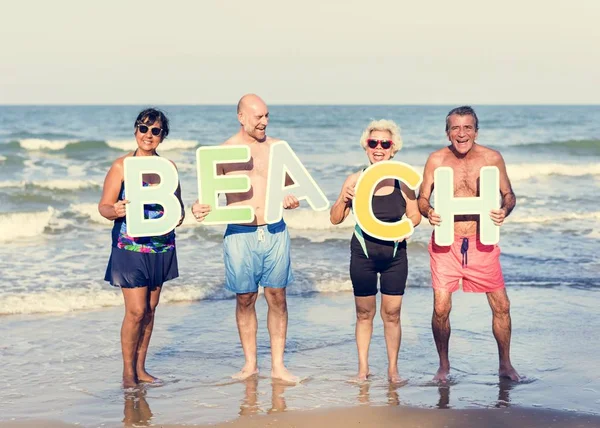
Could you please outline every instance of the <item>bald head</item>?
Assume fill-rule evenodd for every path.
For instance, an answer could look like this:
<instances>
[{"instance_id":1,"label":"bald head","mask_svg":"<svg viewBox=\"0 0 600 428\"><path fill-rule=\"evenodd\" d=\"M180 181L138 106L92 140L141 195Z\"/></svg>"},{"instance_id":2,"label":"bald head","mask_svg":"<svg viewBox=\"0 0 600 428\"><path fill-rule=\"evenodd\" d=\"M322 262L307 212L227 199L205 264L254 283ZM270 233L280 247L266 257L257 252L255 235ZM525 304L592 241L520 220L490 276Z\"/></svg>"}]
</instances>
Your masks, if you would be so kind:
<instances>
[{"instance_id":1,"label":"bald head","mask_svg":"<svg viewBox=\"0 0 600 428\"><path fill-rule=\"evenodd\" d=\"M266 129L268 125L269 115L268 109L264 101L258 96L254 94L246 94L239 100L237 108L238 116L238 120L241 126L242 132L251 138L257 141L264 141L266 137Z\"/></svg>"},{"instance_id":2,"label":"bald head","mask_svg":"<svg viewBox=\"0 0 600 428\"><path fill-rule=\"evenodd\" d=\"M238 103L237 108L237 112L238 114L252 107L265 107L266 109L266 104L258 95L254 94L247 94L242 96Z\"/></svg>"}]
</instances>

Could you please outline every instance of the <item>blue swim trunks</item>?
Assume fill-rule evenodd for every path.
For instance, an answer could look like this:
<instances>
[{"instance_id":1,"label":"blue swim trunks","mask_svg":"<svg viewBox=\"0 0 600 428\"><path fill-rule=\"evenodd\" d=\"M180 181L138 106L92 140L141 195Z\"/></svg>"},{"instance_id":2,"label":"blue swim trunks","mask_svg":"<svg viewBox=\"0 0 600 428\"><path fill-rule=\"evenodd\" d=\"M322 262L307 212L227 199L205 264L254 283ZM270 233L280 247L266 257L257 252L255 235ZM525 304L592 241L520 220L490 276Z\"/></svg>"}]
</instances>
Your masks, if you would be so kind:
<instances>
[{"instance_id":1,"label":"blue swim trunks","mask_svg":"<svg viewBox=\"0 0 600 428\"><path fill-rule=\"evenodd\" d=\"M279 223L259 226L228 225L224 236L224 260L226 272L226 278L225 289L239 294L253 292L257 292L259 283L262 287L284 288L293 281L290 256L290 237L285 223L282 219Z\"/></svg>"}]
</instances>

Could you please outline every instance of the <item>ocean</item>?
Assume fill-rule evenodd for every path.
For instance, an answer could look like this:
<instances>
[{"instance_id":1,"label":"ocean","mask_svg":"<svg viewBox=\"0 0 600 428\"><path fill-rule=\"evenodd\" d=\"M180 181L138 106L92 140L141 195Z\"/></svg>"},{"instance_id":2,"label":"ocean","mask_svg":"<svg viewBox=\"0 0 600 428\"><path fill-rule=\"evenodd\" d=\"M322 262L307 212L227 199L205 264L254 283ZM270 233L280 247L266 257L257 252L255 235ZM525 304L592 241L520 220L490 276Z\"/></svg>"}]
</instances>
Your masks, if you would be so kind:
<instances>
[{"instance_id":1,"label":"ocean","mask_svg":"<svg viewBox=\"0 0 600 428\"><path fill-rule=\"evenodd\" d=\"M272 409L271 396L284 400L286 408L303 409L361 403L361 397L377 405L391 402L385 378L385 351L380 320L376 323L371 356L376 375L367 392L346 382L357 366L354 339L354 308L348 269L353 219L332 227L327 212L312 212L304 201L299 209L284 213L292 239L292 262L296 281L288 288L290 322L286 360L290 369L307 379L302 385L274 393L268 374L269 353L264 300L259 300L259 355L263 374L254 386L225 380L244 362L235 324L233 295L225 290L221 243L224 227L198 225L188 210L197 198L195 149L220 143L238 130L235 106L160 106L171 120L171 133L157 151L178 165L187 218L176 234L180 277L164 285L148 359L149 372L168 380L163 387L144 390L141 398L124 395L119 386L121 369L119 331L123 305L121 293L102 280L110 251L110 224L97 211L103 180L113 160L135 148L133 121L143 106L0 106L0 306L0 421L35 417L57 419L92 426L121 424L128 407L139 413L141 401L152 408L152 417L140 417L153 423L209 423L230 419L247 410L260 412ZM457 375L447 394L430 383L438 361L430 330L431 296L427 244L432 231L425 218L408 242L409 276L402 312L404 334L400 357L400 374L409 381L391 396L407 405L459 407L517 404L600 414L600 377L594 364L600 351L597 338L600 297L600 106L475 106L480 125L478 142L502 152L518 203L501 230L502 265L513 312L513 364L529 381L507 387L496 379L497 355L491 331L491 314L483 296L457 294L452 315L451 364ZM268 134L287 141L331 202L335 201L346 176L366 166L367 158L359 143L361 132L371 119L389 118L399 123L405 147L394 157L421 170L429 153L446 145L445 116L453 106L291 106L271 105ZM109 403L99 410L95 403Z\"/></svg>"}]
</instances>

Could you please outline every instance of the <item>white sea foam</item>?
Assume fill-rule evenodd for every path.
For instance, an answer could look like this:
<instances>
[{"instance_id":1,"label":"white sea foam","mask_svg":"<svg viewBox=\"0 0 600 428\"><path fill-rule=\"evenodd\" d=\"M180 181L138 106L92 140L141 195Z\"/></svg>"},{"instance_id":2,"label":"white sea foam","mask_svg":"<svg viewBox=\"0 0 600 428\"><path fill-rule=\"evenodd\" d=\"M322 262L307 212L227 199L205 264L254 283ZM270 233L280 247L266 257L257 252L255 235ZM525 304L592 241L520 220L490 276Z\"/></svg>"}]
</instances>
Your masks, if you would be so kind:
<instances>
[{"instance_id":1,"label":"white sea foam","mask_svg":"<svg viewBox=\"0 0 600 428\"><path fill-rule=\"evenodd\" d=\"M542 215L534 216L526 215L522 216L516 215L510 218L510 223L550 223L563 222L569 220L600 220L600 210L595 212L581 213L568 212L552 215Z\"/></svg>"},{"instance_id":2,"label":"white sea foam","mask_svg":"<svg viewBox=\"0 0 600 428\"><path fill-rule=\"evenodd\" d=\"M314 282L308 281L302 281L296 280L293 287L288 290L288 293L293 295L311 293L309 292L330 293L352 291L352 284L349 279L343 281L328 279L322 279Z\"/></svg>"},{"instance_id":3,"label":"white sea foam","mask_svg":"<svg viewBox=\"0 0 600 428\"><path fill-rule=\"evenodd\" d=\"M0 188L21 188L25 186L25 182L23 181L0 181Z\"/></svg>"},{"instance_id":4,"label":"white sea foam","mask_svg":"<svg viewBox=\"0 0 600 428\"><path fill-rule=\"evenodd\" d=\"M166 139L161 144L159 149L160 151L181 150L189 150L194 149L198 146L198 142L194 140L172 139Z\"/></svg>"},{"instance_id":5,"label":"white sea foam","mask_svg":"<svg viewBox=\"0 0 600 428\"><path fill-rule=\"evenodd\" d=\"M22 148L26 150L33 151L49 150L53 151L62 150L69 144L74 144L78 142L78 140L57 140L35 139L23 139L18 142Z\"/></svg>"},{"instance_id":6,"label":"white sea foam","mask_svg":"<svg viewBox=\"0 0 600 428\"><path fill-rule=\"evenodd\" d=\"M122 305L123 301L120 291L116 288L106 287L105 283L95 285L90 288L53 289L47 288L40 292L17 293L6 293L0 294L0 315L42 313L62 313L83 310L92 310L107 307ZM161 303L193 301L208 299L222 299L234 294L225 291L221 284L214 284L213 286L193 285L172 286L165 289L161 294Z\"/></svg>"},{"instance_id":7,"label":"white sea foam","mask_svg":"<svg viewBox=\"0 0 600 428\"><path fill-rule=\"evenodd\" d=\"M4 156L0 155L0 162L3 162L7 160L8 159Z\"/></svg>"},{"instance_id":8,"label":"white sea foam","mask_svg":"<svg viewBox=\"0 0 600 428\"><path fill-rule=\"evenodd\" d=\"M89 180L55 179L57 180L31 181L4 181L0 182L0 188L24 188L30 186L44 189L55 190L77 190L91 188L100 188L101 184L95 181Z\"/></svg>"},{"instance_id":9,"label":"white sea foam","mask_svg":"<svg viewBox=\"0 0 600 428\"><path fill-rule=\"evenodd\" d=\"M204 284L190 285L192 284L169 287L165 287L163 292L161 292L161 302L165 303L172 302L176 302L195 301L209 299L224 299L233 296L233 293L226 291L224 287L220 284Z\"/></svg>"},{"instance_id":10,"label":"white sea foam","mask_svg":"<svg viewBox=\"0 0 600 428\"><path fill-rule=\"evenodd\" d=\"M63 313L78 310L88 310L111 306L116 306L122 303L122 297L117 289L71 289L67 290L61 289L47 289L41 292L19 293L12 293L4 294L0 300L0 315L15 314L48 313Z\"/></svg>"},{"instance_id":11,"label":"white sea foam","mask_svg":"<svg viewBox=\"0 0 600 428\"><path fill-rule=\"evenodd\" d=\"M108 140L106 143L109 147L120 150L127 151L131 151L135 149L136 148L136 144L135 140L131 139L127 140Z\"/></svg>"},{"instance_id":12,"label":"white sea foam","mask_svg":"<svg viewBox=\"0 0 600 428\"><path fill-rule=\"evenodd\" d=\"M81 165L77 164L79 165L69 165L67 169L68 175L68 176L73 177L78 177L85 176L87 172L89 169L89 165Z\"/></svg>"},{"instance_id":13,"label":"white sea foam","mask_svg":"<svg viewBox=\"0 0 600 428\"><path fill-rule=\"evenodd\" d=\"M335 225L331 224L330 219L329 210L323 211L314 211L310 209L298 209L294 210L284 211L284 220L290 229L323 231L344 228L349 228L354 227L355 224L353 216L349 215L347 219L340 225Z\"/></svg>"},{"instance_id":14,"label":"white sea foam","mask_svg":"<svg viewBox=\"0 0 600 428\"><path fill-rule=\"evenodd\" d=\"M355 225L355 221L353 216L349 215L343 223L339 225L332 225L329 218L329 211L313 211L309 209L298 209L290 211L284 211L284 217L285 221L288 226L290 235L294 239L301 238L306 239L312 242L322 242L333 239L348 239L351 235L351 230Z\"/></svg>"},{"instance_id":15,"label":"white sea foam","mask_svg":"<svg viewBox=\"0 0 600 428\"><path fill-rule=\"evenodd\" d=\"M84 216L89 218L92 222L102 224L112 224L112 222L101 215L98 211L98 205L94 203L84 203L80 204L71 204L69 209L80 215Z\"/></svg>"},{"instance_id":16,"label":"white sea foam","mask_svg":"<svg viewBox=\"0 0 600 428\"><path fill-rule=\"evenodd\" d=\"M595 176L600 175L600 164L596 163L573 165L569 165L554 163L524 163L522 164L517 164L507 165L507 171L511 180L515 181L526 180L533 177L552 176L552 175L577 177L589 175Z\"/></svg>"},{"instance_id":17,"label":"white sea foam","mask_svg":"<svg viewBox=\"0 0 600 428\"><path fill-rule=\"evenodd\" d=\"M172 139L166 139L160 145L158 151L185 150L195 149L198 144L197 141L193 140ZM110 140L105 143L112 148L125 151L130 151L136 149L136 143L134 139L128 140Z\"/></svg>"},{"instance_id":18,"label":"white sea foam","mask_svg":"<svg viewBox=\"0 0 600 428\"><path fill-rule=\"evenodd\" d=\"M47 189L56 190L76 190L90 188L100 188L102 184L92 180L83 180L61 179L56 180L38 181L32 181L31 184L36 187Z\"/></svg>"},{"instance_id":19,"label":"white sea foam","mask_svg":"<svg viewBox=\"0 0 600 428\"><path fill-rule=\"evenodd\" d=\"M12 293L0 293L0 315L43 313L64 313L83 310L91 310L121 305L123 304L122 296L118 289L107 287L105 283L98 283L86 288L62 288L58 289L46 288L41 291L36 291ZM210 299L225 299L232 298L234 294L226 290L221 281L208 284L203 283L193 284L173 285L165 288L161 295L161 303L189 302ZM296 281L291 294L296 295L316 292L331 293L352 291L352 286L350 280L340 281L325 279L316 282L306 281Z\"/></svg>"},{"instance_id":20,"label":"white sea foam","mask_svg":"<svg viewBox=\"0 0 600 428\"><path fill-rule=\"evenodd\" d=\"M26 212L4 213L0 214L0 242L14 240L20 238L26 238L38 236L43 233L45 228L49 226L52 218L56 212L54 208L48 207L47 211L33 212Z\"/></svg>"},{"instance_id":21,"label":"white sea foam","mask_svg":"<svg viewBox=\"0 0 600 428\"><path fill-rule=\"evenodd\" d=\"M594 228L586 237L600 240L600 228Z\"/></svg>"}]
</instances>

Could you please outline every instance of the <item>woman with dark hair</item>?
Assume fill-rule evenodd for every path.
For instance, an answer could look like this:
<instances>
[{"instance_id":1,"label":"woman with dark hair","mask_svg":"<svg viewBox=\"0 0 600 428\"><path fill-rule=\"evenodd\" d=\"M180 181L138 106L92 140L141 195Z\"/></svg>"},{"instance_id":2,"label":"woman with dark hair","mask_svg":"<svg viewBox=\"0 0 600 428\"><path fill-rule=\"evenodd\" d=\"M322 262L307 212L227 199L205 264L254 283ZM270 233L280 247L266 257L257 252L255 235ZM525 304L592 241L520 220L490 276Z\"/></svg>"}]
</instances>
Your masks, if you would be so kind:
<instances>
[{"instance_id":1,"label":"woman with dark hair","mask_svg":"<svg viewBox=\"0 0 600 428\"><path fill-rule=\"evenodd\" d=\"M146 371L145 361L154 322L154 316L163 283L179 276L175 246L175 234L174 229L165 235L135 238L127 235L126 207L127 202L124 185L124 159L133 156L159 156L155 151L169 133L169 121L162 111L151 108L140 112L134 124L134 134L137 144L137 149L115 160L106 176L102 196L98 206L101 216L114 221L112 233L112 247L105 278L110 284L121 288L125 303L125 314L121 330L121 340L123 359L123 388L132 388L140 382L161 382ZM163 209L159 204L144 205L144 218L157 218L163 215ZM159 183L159 177L155 174L143 174L143 186L151 186ZM175 193L181 204L181 218L178 226L183 222L184 212L179 185Z\"/></svg>"}]
</instances>

